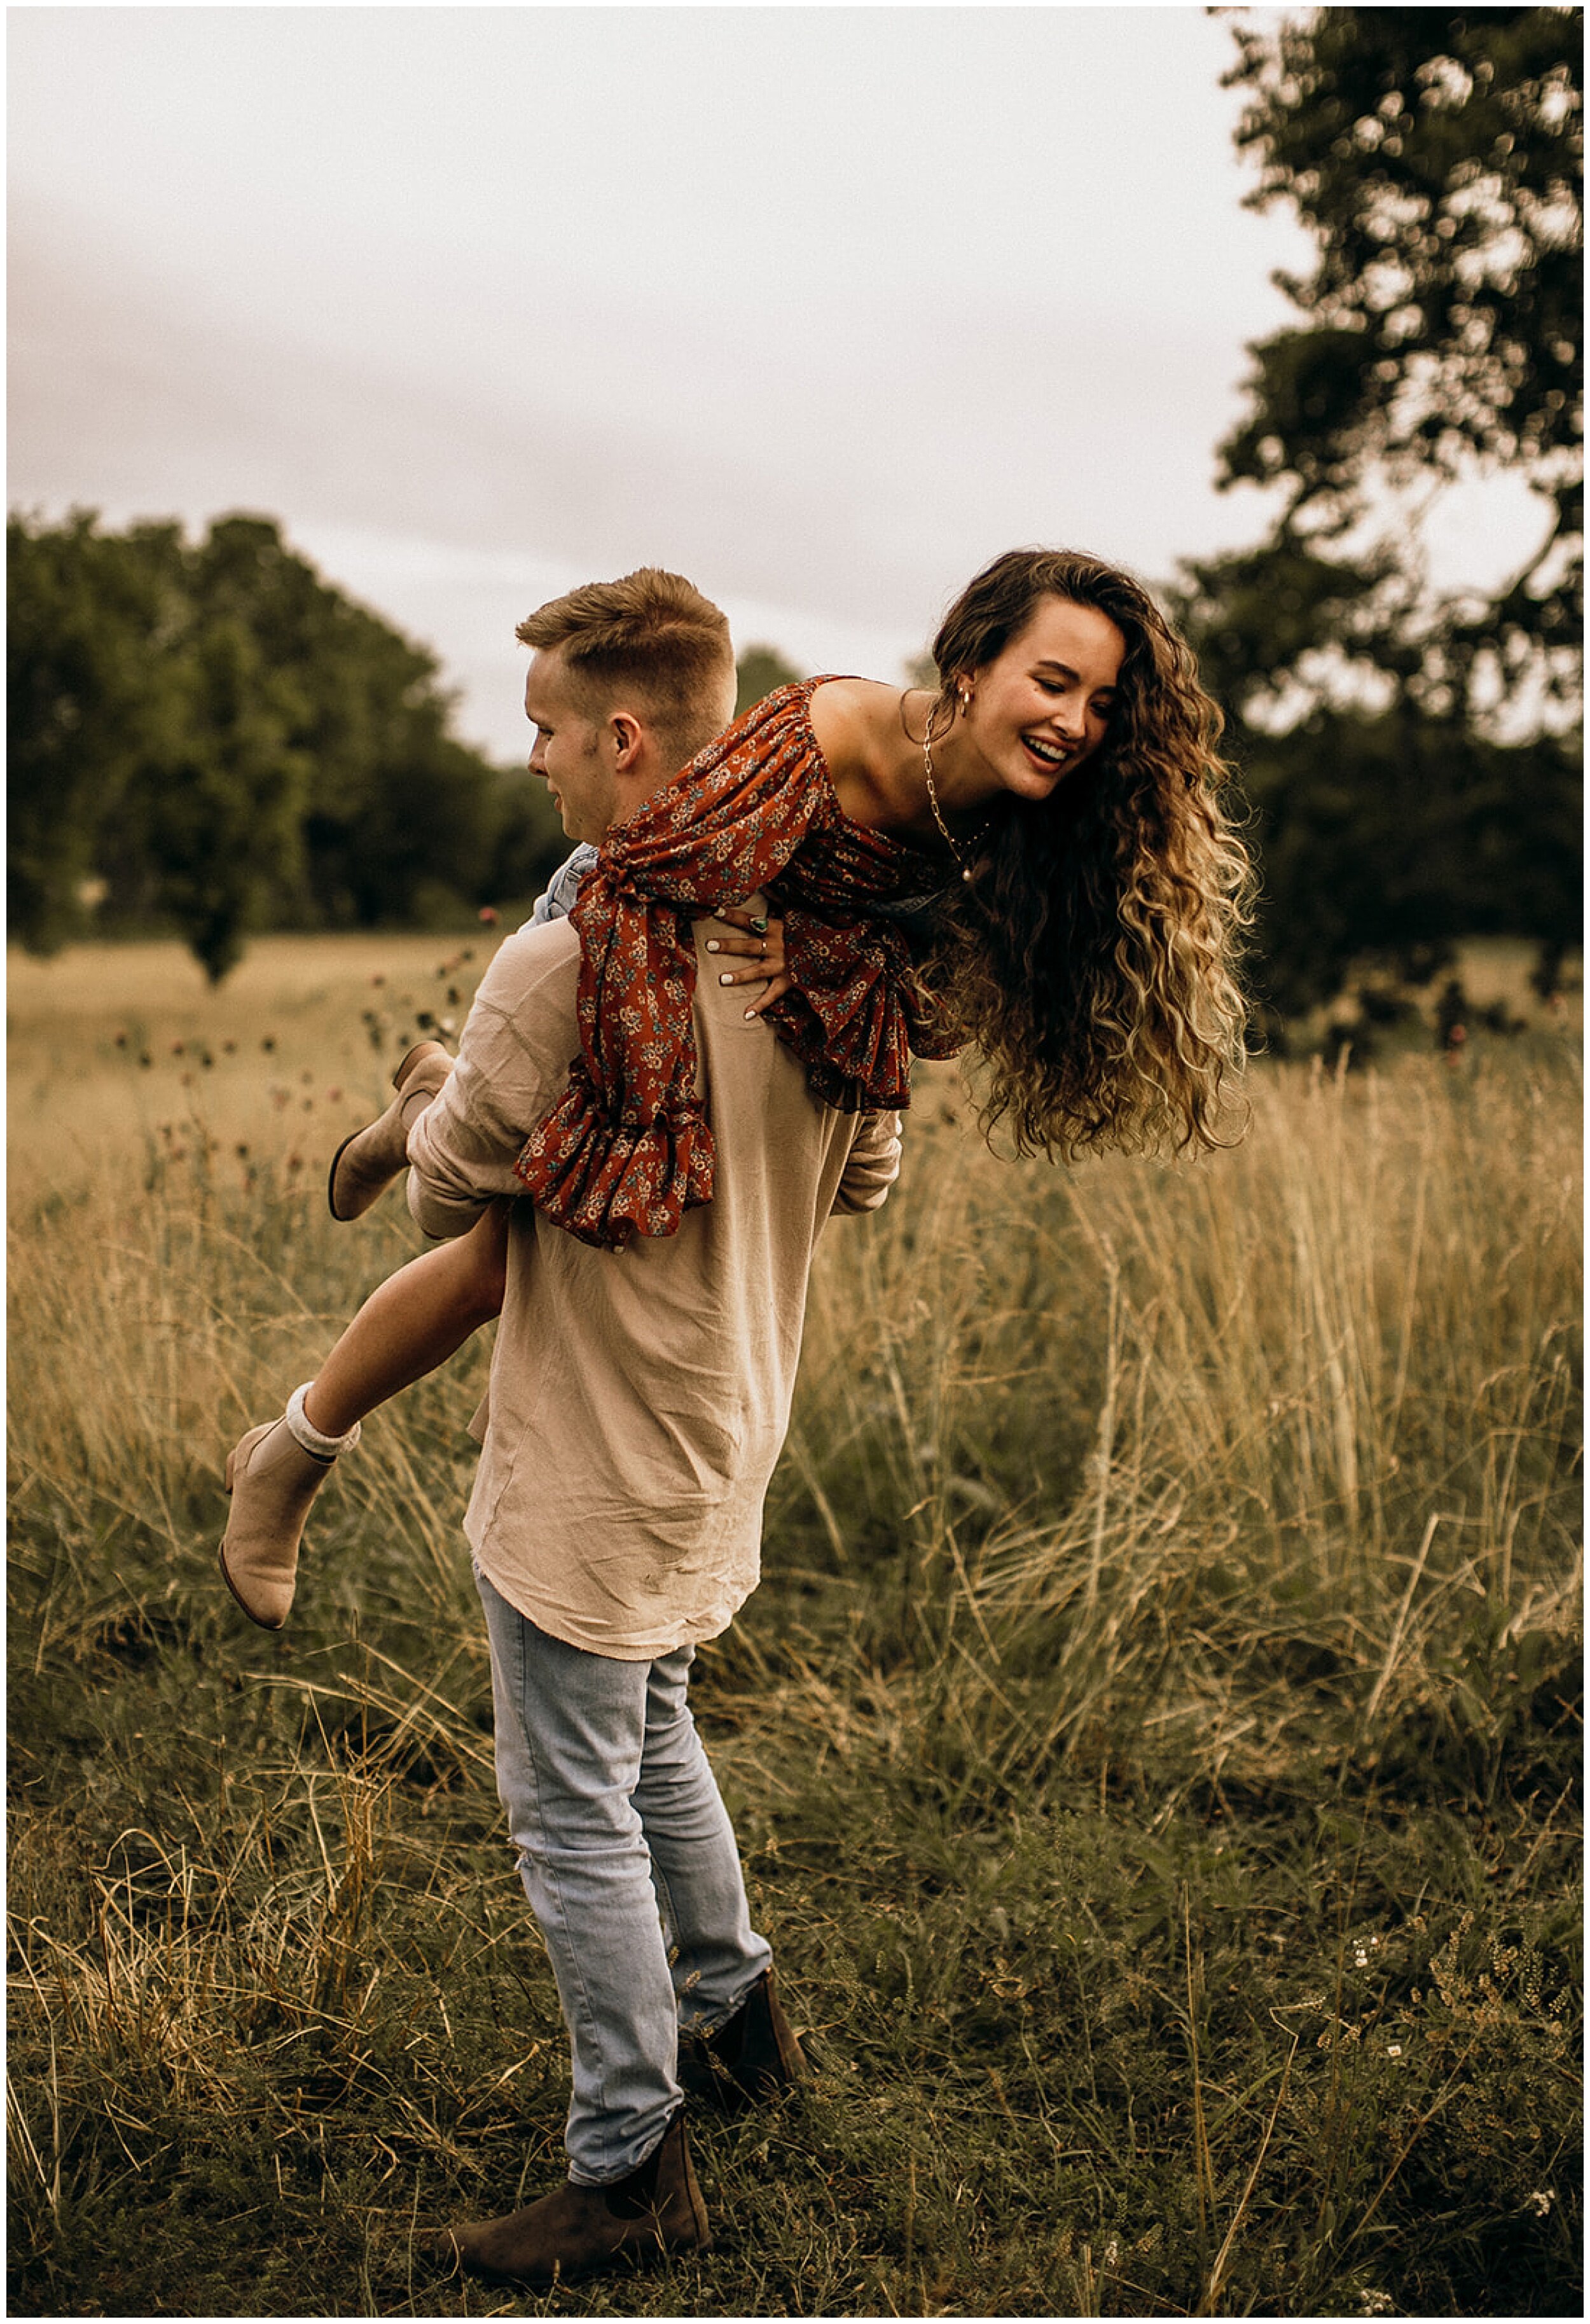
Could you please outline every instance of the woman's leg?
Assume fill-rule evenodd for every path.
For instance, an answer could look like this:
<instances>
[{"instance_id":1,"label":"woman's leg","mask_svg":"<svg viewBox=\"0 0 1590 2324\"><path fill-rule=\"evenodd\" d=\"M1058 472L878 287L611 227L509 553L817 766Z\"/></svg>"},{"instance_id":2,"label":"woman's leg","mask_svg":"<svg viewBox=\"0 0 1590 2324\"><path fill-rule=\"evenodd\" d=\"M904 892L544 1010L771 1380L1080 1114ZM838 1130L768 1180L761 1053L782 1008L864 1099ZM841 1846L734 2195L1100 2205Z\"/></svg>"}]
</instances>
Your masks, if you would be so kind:
<instances>
[{"instance_id":1,"label":"woman's leg","mask_svg":"<svg viewBox=\"0 0 1590 2324\"><path fill-rule=\"evenodd\" d=\"M328 1436L342 1436L382 1402L442 1365L476 1330L500 1313L504 1287L509 1205L499 1202L465 1236L435 1246L405 1265L368 1296L306 1390L303 1410L312 1427Z\"/></svg>"},{"instance_id":2,"label":"woman's leg","mask_svg":"<svg viewBox=\"0 0 1590 2324\"><path fill-rule=\"evenodd\" d=\"M481 1324L500 1312L504 1285L509 1204L495 1204L467 1235L437 1247L402 1268L367 1299L313 1381L295 1392L282 1418L250 1430L227 1458L224 1482L233 1503L219 1554L220 1569L235 1599L252 1620L270 1629L282 1628L292 1605L300 1544L310 1507L339 1452L352 1448L363 1416L399 1390L438 1367Z\"/></svg>"}]
</instances>

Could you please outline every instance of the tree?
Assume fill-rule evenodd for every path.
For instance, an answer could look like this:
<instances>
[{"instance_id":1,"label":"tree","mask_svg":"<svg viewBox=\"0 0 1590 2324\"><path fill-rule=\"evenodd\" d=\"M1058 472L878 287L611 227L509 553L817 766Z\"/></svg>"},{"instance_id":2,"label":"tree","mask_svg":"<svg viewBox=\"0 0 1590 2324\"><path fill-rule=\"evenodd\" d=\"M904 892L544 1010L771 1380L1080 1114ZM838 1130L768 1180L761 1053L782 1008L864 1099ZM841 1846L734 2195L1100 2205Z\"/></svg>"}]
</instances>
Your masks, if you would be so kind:
<instances>
[{"instance_id":1,"label":"tree","mask_svg":"<svg viewBox=\"0 0 1590 2324\"><path fill-rule=\"evenodd\" d=\"M1176 607L1232 720L1234 746L1253 801L1266 884L1260 933L1267 998L1283 1014L1330 996L1364 953L1438 955L1458 936L1488 931L1527 934L1560 946L1577 933L1576 759L1560 709L1577 692L1582 574L1582 457L1578 383L1581 109L1570 11L1327 8L1262 32L1240 27L1230 81L1251 94L1236 140L1262 163L1254 206L1288 200L1316 241L1313 272L1278 278L1303 319L1253 346L1246 415L1219 450L1221 486L1256 483L1280 496L1270 533L1255 549L1185 567ZM1525 476L1541 506L1541 537L1526 564L1494 591L1430 592L1409 503L1465 475L1504 467Z\"/></svg>"},{"instance_id":2,"label":"tree","mask_svg":"<svg viewBox=\"0 0 1590 2324\"><path fill-rule=\"evenodd\" d=\"M1311 641L1387 671L1434 710L1474 708L1476 691L1577 697L1583 564L1582 401L1579 391L1582 223L1582 93L1576 64L1577 12L1562 8L1447 10L1331 7L1263 33L1237 27L1238 60L1225 79L1251 92L1236 143L1262 163L1252 207L1289 202L1317 243L1314 272L1276 278L1305 318L1253 346L1248 413L1220 449L1222 485L1253 481L1284 492L1274 545L1321 557L1374 516L1376 493L1504 466L1524 475L1541 503L1541 538L1524 567L1488 596L1471 590L1430 604L1402 513L1375 550L1349 553L1352 572L1373 576L1370 592L1349 589Z\"/></svg>"},{"instance_id":3,"label":"tree","mask_svg":"<svg viewBox=\"0 0 1590 2324\"><path fill-rule=\"evenodd\" d=\"M14 936L34 951L50 953L85 927L85 898L99 875L99 839L139 768L165 761L181 709L164 650L184 618L185 591L176 530L153 528L122 538L101 535L92 516L79 512L60 529L35 528L21 516L8 521L7 727L7 922Z\"/></svg>"},{"instance_id":4,"label":"tree","mask_svg":"<svg viewBox=\"0 0 1590 2324\"><path fill-rule=\"evenodd\" d=\"M282 856L271 907L277 924L337 927L432 924L458 915L461 902L477 904L515 894L520 861L529 853L531 872L556 861L559 827L541 786L495 769L448 733L455 699L440 686L434 655L328 584L284 542L273 520L237 515L218 521L195 556L194 592L212 611L232 610L250 629L269 677L288 706L284 744L307 765L301 848Z\"/></svg>"},{"instance_id":5,"label":"tree","mask_svg":"<svg viewBox=\"0 0 1590 2324\"><path fill-rule=\"evenodd\" d=\"M736 719L777 688L798 679L801 674L773 648L764 644L752 644L737 658Z\"/></svg>"}]
</instances>

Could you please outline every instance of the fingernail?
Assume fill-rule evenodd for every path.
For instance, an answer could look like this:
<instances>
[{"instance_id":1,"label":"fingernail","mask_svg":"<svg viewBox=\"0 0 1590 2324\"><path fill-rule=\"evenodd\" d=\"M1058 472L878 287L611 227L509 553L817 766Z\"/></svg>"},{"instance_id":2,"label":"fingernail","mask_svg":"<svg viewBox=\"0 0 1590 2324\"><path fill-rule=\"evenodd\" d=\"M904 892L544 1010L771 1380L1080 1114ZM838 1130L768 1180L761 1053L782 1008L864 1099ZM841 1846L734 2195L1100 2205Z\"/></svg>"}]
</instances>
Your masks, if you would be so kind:
<instances>
[{"instance_id":1,"label":"fingernail","mask_svg":"<svg viewBox=\"0 0 1590 2324\"><path fill-rule=\"evenodd\" d=\"M720 985L726 986L732 985L735 981L733 973L725 973L719 977Z\"/></svg>"},{"instance_id":2,"label":"fingernail","mask_svg":"<svg viewBox=\"0 0 1590 2324\"><path fill-rule=\"evenodd\" d=\"M707 940L705 948L709 954L717 954L720 949L720 943L716 940Z\"/></svg>"},{"instance_id":3,"label":"fingernail","mask_svg":"<svg viewBox=\"0 0 1590 2324\"><path fill-rule=\"evenodd\" d=\"M747 1008L744 1012L744 1017L748 1021L755 1017L756 1011L751 1008Z\"/></svg>"}]
</instances>

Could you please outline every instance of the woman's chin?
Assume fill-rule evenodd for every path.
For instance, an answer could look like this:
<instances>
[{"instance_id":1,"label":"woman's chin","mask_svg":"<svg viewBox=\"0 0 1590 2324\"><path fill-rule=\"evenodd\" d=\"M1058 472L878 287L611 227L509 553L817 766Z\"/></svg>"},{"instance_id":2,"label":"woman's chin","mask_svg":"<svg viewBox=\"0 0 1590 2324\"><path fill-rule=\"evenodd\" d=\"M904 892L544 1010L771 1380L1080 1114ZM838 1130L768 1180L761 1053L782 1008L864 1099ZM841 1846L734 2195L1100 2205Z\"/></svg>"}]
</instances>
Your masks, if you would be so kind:
<instances>
[{"instance_id":1,"label":"woman's chin","mask_svg":"<svg viewBox=\"0 0 1590 2324\"><path fill-rule=\"evenodd\" d=\"M1023 760L1001 770L1002 788L1010 795L1031 804L1041 804L1049 798L1065 777L1067 768L1040 768Z\"/></svg>"}]
</instances>

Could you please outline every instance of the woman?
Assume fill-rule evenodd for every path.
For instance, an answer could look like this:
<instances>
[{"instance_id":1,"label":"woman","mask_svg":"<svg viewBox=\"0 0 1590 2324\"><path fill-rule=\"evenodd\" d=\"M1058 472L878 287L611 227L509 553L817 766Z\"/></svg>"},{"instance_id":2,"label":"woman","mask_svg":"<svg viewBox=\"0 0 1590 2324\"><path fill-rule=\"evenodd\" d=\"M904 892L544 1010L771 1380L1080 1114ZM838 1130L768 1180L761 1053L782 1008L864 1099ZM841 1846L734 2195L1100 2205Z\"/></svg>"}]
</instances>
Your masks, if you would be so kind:
<instances>
[{"instance_id":1,"label":"woman","mask_svg":"<svg viewBox=\"0 0 1590 2324\"><path fill-rule=\"evenodd\" d=\"M1241 1058L1244 1012L1233 960L1247 917L1248 859L1222 811L1218 711L1198 685L1192 655L1135 579L1085 553L1027 549L995 558L955 602L934 642L938 689L826 678L780 689L707 747L652 803L615 830L579 891L581 1054L564 1097L528 1140L516 1171L532 1199L568 1231L606 1246L677 1230L686 1208L711 1197L711 1132L695 1096L689 1000L695 965L685 907L717 913L760 889L782 913L782 945L756 1009L800 1056L817 1092L831 1102L886 1108L909 1103L909 1055L974 1050L985 1069L982 1128L1006 1126L1019 1152L1217 1145L1222 1082ZM284 1419L249 1432L227 1461L227 1489L239 1489L221 1560L230 1587L252 1618L273 1628L286 1618L304 1515L331 1459L356 1441L362 1415L440 1361L501 1305L501 1221L412 1262L374 1294ZM403 1135L446 1066L432 1051L400 1091L361 1194L402 1166Z\"/></svg>"}]
</instances>

